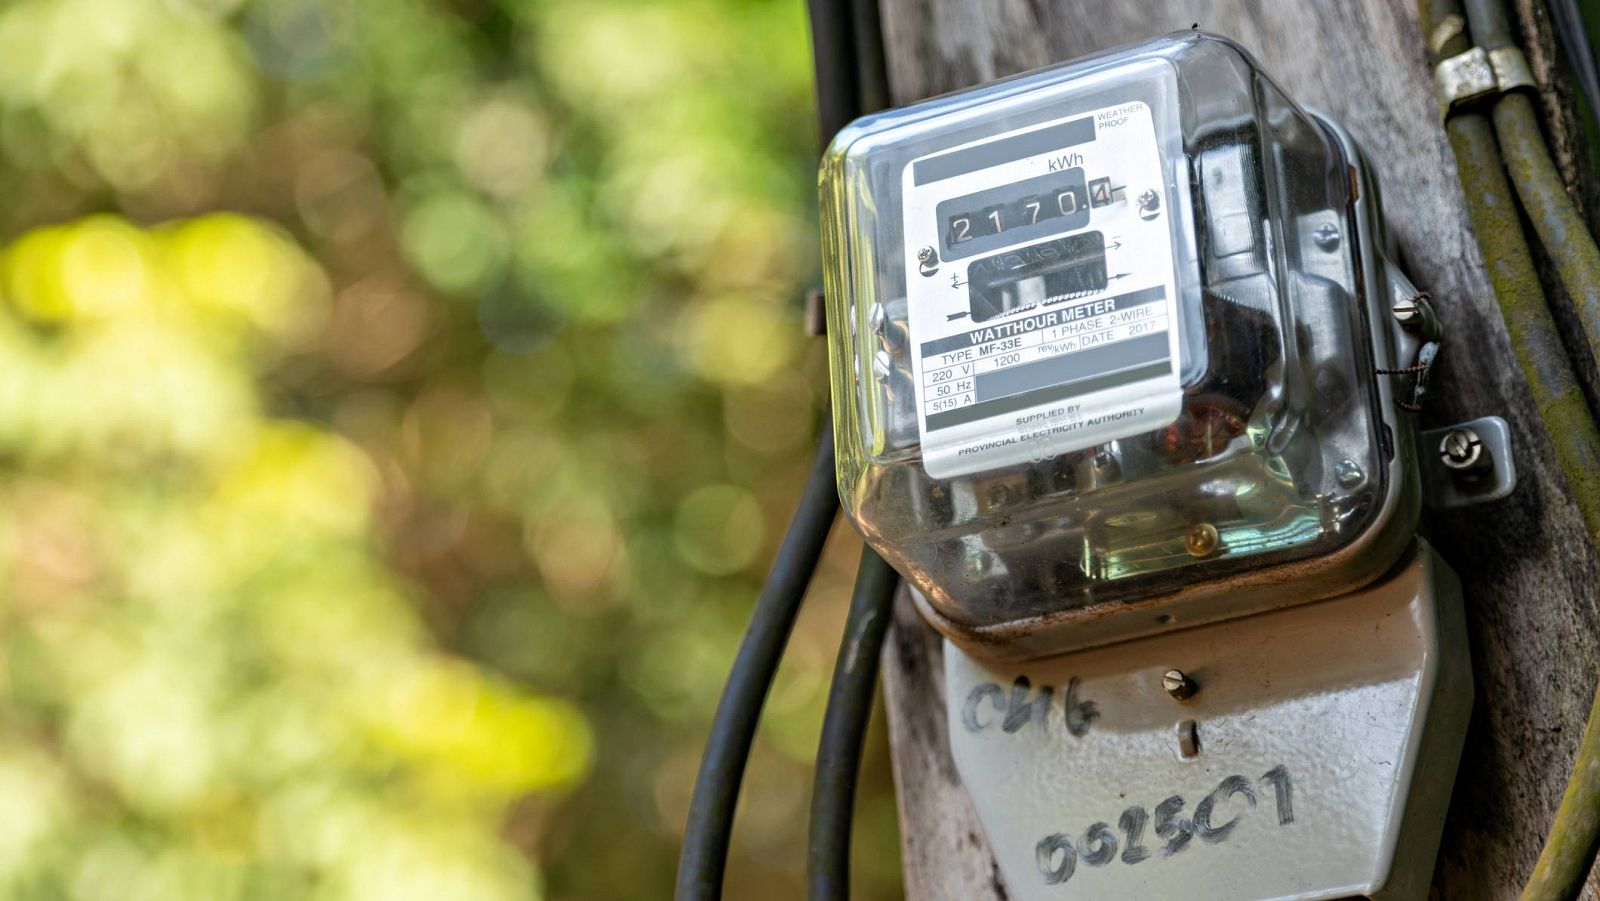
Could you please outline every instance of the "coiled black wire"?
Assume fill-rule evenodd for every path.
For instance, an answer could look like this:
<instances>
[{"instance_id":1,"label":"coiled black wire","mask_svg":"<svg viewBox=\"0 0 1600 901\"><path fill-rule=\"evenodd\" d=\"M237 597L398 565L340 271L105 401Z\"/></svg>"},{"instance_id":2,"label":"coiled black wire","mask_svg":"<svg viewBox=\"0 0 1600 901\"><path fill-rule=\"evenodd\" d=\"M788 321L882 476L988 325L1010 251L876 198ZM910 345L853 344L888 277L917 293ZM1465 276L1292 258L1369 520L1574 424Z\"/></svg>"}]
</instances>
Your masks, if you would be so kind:
<instances>
[{"instance_id":1,"label":"coiled black wire","mask_svg":"<svg viewBox=\"0 0 1600 901\"><path fill-rule=\"evenodd\" d=\"M676 901L713 901L720 899L738 796L761 711L805 593L838 508L832 425L824 428L800 504L761 593L718 706L696 780L681 854L675 895ZM863 68L856 60L863 45L857 34L857 22L876 22L876 0L808 0L814 56L820 143L825 148L837 132L862 112ZM881 42L873 33L879 47L877 68L868 67L868 91L881 84Z\"/></svg>"},{"instance_id":2,"label":"coiled black wire","mask_svg":"<svg viewBox=\"0 0 1600 901\"><path fill-rule=\"evenodd\" d=\"M885 108L890 105L885 48L878 0L850 0L858 105L862 113L871 112Z\"/></svg>"},{"instance_id":3,"label":"coiled black wire","mask_svg":"<svg viewBox=\"0 0 1600 901\"><path fill-rule=\"evenodd\" d=\"M855 8L856 0L808 0L807 5L811 27L820 142L824 150L837 132L859 115L862 109L860 69L856 61L856 39L854 35L854 23L857 17L865 14Z\"/></svg>"},{"instance_id":4,"label":"coiled black wire","mask_svg":"<svg viewBox=\"0 0 1600 901\"><path fill-rule=\"evenodd\" d=\"M808 898L812 901L840 901L848 899L852 821L862 751L875 695L879 661L890 619L898 575L871 547L864 548L832 682L815 765L808 848Z\"/></svg>"},{"instance_id":5,"label":"coiled black wire","mask_svg":"<svg viewBox=\"0 0 1600 901\"><path fill-rule=\"evenodd\" d=\"M852 825L861 758L876 689L880 656L888 626L898 574L868 546L863 552L832 681L815 763L807 858L807 890L810 901L844 901L848 899ZM855 97L855 114L881 109L889 104L885 53L877 0L848 0L847 17L842 4L825 4L812 1L813 21L824 11L832 23L847 18L854 58L847 72L832 76L848 84ZM820 93L825 67L846 65L828 52L819 38L816 49ZM843 127L849 118L840 118L833 130ZM831 120L824 119L825 133Z\"/></svg>"},{"instance_id":6,"label":"coiled black wire","mask_svg":"<svg viewBox=\"0 0 1600 901\"><path fill-rule=\"evenodd\" d=\"M743 777L764 702L838 508L832 426L825 426L797 509L758 599L745 635L719 701L696 780L680 859L675 898L679 901L713 901L720 898L737 802Z\"/></svg>"}]
</instances>

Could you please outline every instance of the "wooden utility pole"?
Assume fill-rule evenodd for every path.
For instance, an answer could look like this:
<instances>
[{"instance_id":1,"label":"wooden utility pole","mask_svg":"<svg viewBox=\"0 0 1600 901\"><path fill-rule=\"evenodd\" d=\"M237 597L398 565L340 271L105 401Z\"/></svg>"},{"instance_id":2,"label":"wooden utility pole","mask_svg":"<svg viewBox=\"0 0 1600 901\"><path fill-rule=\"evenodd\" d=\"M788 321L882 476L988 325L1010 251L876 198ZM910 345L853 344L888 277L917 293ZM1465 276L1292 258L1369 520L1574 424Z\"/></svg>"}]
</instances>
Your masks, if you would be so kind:
<instances>
[{"instance_id":1,"label":"wooden utility pole","mask_svg":"<svg viewBox=\"0 0 1600 901\"><path fill-rule=\"evenodd\" d=\"M1431 518L1431 536L1463 580L1478 695L1434 880L1435 896L1445 899L1515 899L1534 861L1562 793L1593 694L1600 655L1600 568L1528 395L1474 242L1450 146L1439 123L1423 39L1411 0L883 0L883 20L893 99L902 103L1193 25L1240 40L1292 97L1339 119L1365 147L1383 183L1388 216L1413 281L1432 294L1446 330L1442 360L1422 425L1429 428L1492 413L1511 423L1521 484L1509 500ZM947 745L940 642L902 598L883 663L902 823L907 897L919 901L997 899L1008 897L976 816L959 782ZM1550 130L1567 178L1589 177L1564 88L1550 82L1556 63L1538 2L1512 3L1523 31L1536 39L1528 55L1543 85ZM1592 364L1584 359L1576 367L1595 399ZM1590 198L1593 184L1574 185L1575 192ZM1599 897L1593 875L1585 897Z\"/></svg>"}]
</instances>

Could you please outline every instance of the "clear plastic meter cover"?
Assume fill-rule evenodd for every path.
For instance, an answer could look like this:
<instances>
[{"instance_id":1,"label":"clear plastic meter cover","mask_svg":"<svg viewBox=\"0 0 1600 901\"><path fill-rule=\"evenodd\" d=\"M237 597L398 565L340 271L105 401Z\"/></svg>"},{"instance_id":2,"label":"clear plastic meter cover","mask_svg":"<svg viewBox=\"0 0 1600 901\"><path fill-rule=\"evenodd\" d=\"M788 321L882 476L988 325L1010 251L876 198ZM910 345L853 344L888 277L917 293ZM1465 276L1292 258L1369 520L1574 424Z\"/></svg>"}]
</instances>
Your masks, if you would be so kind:
<instances>
[{"instance_id":1,"label":"clear plastic meter cover","mask_svg":"<svg viewBox=\"0 0 1600 901\"><path fill-rule=\"evenodd\" d=\"M846 510L866 537L954 624L982 627L1113 601L1152 597L1198 581L1330 552L1358 536L1373 520L1387 486L1369 340L1350 228L1351 170L1331 136L1280 92L1237 45L1203 33L1186 33L858 120L837 137L822 166L823 227L840 488Z\"/></svg>"}]
</instances>

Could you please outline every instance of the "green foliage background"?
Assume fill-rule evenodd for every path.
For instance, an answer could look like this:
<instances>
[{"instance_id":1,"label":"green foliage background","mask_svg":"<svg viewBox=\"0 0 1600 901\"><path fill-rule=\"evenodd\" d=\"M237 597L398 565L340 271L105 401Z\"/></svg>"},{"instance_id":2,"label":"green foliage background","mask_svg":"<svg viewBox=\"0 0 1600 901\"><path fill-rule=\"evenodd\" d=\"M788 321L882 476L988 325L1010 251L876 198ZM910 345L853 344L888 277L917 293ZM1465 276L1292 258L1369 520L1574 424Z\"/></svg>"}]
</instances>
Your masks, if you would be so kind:
<instances>
[{"instance_id":1,"label":"green foliage background","mask_svg":"<svg viewBox=\"0 0 1600 901\"><path fill-rule=\"evenodd\" d=\"M815 280L814 122L806 31L801 0L12 0L0 11L0 639L0 896L31 899L666 898L703 734L762 572L795 499L825 388L822 351L800 333L797 297ZM855 551L838 535L770 704L741 816L729 897L799 897L809 767ZM898 896L894 811L878 735L858 827L858 898Z\"/></svg>"}]
</instances>

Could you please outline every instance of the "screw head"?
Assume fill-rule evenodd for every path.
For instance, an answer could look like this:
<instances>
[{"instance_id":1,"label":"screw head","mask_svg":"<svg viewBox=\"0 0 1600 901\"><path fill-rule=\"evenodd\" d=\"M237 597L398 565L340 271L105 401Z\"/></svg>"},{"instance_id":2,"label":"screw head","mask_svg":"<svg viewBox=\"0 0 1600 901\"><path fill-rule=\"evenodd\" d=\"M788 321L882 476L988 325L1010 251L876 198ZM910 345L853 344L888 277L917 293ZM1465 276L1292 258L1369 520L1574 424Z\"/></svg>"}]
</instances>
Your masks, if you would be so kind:
<instances>
[{"instance_id":1,"label":"screw head","mask_svg":"<svg viewBox=\"0 0 1600 901\"><path fill-rule=\"evenodd\" d=\"M1187 674L1177 669L1170 669L1163 675L1162 682L1163 689L1174 699L1182 701L1194 696L1198 689L1198 685Z\"/></svg>"},{"instance_id":2,"label":"screw head","mask_svg":"<svg viewBox=\"0 0 1600 901\"><path fill-rule=\"evenodd\" d=\"M881 303L874 303L868 314L868 326L875 332L882 332L890 321L886 307Z\"/></svg>"},{"instance_id":3,"label":"screw head","mask_svg":"<svg viewBox=\"0 0 1600 901\"><path fill-rule=\"evenodd\" d=\"M1220 536L1215 526L1208 523L1201 523L1191 528L1185 537L1185 548L1193 556L1199 558L1211 555L1217 548L1220 542Z\"/></svg>"},{"instance_id":4,"label":"screw head","mask_svg":"<svg viewBox=\"0 0 1600 901\"><path fill-rule=\"evenodd\" d=\"M1325 252L1332 252L1339 247L1342 237L1338 228L1331 223L1324 223L1315 229L1313 236L1313 242L1321 250Z\"/></svg>"},{"instance_id":5,"label":"screw head","mask_svg":"<svg viewBox=\"0 0 1600 901\"><path fill-rule=\"evenodd\" d=\"M1439 450L1441 461L1447 468L1459 472L1467 472L1481 467L1489 462L1481 438L1475 431L1465 428L1451 429L1441 439Z\"/></svg>"},{"instance_id":6,"label":"screw head","mask_svg":"<svg viewBox=\"0 0 1600 901\"><path fill-rule=\"evenodd\" d=\"M886 351L880 350L873 355L873 369L875 378L881 382L888 382L895 371L894 358Z\"/></svg>"},{"instance_id":7,"label":"screw head","mask_svg":"<svg viewBox=\"0 0 1600 901\"><path fill-rule=\"evenodd\" d=\"M1140 194L1137 200L1138 207L1141 212L1151 213L1159 209L1160 205L1160 196L1153 190L1146 190Z\"/></svg>"},{"instance_id":8,"label":"screw head","mask_svg":"<svg viewBox=\"0 0 1600 901\"><path fill-rule=\"evenodd\" d=\"M966 561L967 574L969 578L979 579L989 574L994 566L994 555L988 551L978 551L969 554Z\"/></svg>"},{"instance_id":9,"label":"screw head","mask_svg":"<svg viewBox=\"0 0 1600 901\"><path fill-rule=\"evenodd\" d=\"M1004 506L1013 501L1014 493L1010 486L1002 483L993 485L988 488L985 497L988 508L992 509Z\"/></svg>"},{"instance_id":10,"label":"screw head","mask_svg":"<svg viewBox=\"0 0 1600 901\"><path fill-rule=\"evenodd\" d=\"M1335 465L1334 472L1336 481L1339 486L1347 489L1356 487L1364 481L1365 474L1361 467L1352 460L1348 459L1341 459Z\"/></svg>"},{"instance_id":11,"label":"screw head","mask_svg":"<svg viewBox=\"0 0 1600 901\"><path fill-rule=\"evenodd\" d=\"M1425 322L1425 313L1420 303L1414 297L1395 301L1391 308L1392 315L1398 324L1409 329L1419 327Z\"/></svg>"}]
</instances>

